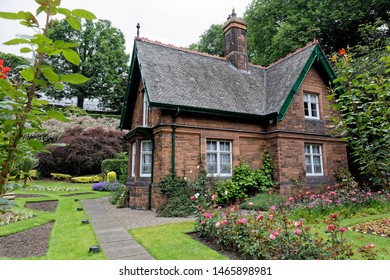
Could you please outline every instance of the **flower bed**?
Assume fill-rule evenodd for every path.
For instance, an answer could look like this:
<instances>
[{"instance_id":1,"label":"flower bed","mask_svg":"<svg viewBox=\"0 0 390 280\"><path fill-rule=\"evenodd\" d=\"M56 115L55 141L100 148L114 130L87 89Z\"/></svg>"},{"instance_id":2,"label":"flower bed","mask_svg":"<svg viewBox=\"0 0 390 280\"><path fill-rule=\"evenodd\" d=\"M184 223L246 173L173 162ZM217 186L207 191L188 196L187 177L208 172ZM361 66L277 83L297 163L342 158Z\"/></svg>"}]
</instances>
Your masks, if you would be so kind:
<instances>
[{"instance_id":1,"label":"flower bed","mask_svg":"<svg viewBox=\"0 0 390 280\"><path fill-rule=\"evenodd\" d=\"M366 234L370 234L377 235L383 237L390 237L390 217L387 217L387 218L371 221L355 225L348 228L349 230Z\"/></svg>"}]
</instances>

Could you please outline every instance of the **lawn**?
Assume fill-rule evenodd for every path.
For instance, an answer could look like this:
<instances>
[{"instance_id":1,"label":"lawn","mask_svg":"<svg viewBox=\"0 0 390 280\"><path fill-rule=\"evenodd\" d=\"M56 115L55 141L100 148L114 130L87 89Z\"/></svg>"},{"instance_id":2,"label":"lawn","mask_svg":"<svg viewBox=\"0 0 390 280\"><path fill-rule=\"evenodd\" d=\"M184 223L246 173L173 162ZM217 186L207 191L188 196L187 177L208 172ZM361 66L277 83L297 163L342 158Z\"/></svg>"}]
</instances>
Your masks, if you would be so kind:
<instances>
[{"instance_id":1,"label":"lawn","mask_svg":"<svg viewBox=\"0 0 390 280\"><path fill-rule=\"evenodd\" d=\"M81 200L86 199L98 198L110 194L105 192L92 191L92 184L78 184L65 182L49 181L37 181L30 184L33 186L40 186L40 188L34 188L26 190L19 190L14 193L19 194L31 194L39 197L17 197L15 200L19 208L23 208L27 202L36 202L57 200L58 202L55 212L49 212L37 210L31 210L35 216L30 219L20 221L6 225L0 226L0 236L4 236L15 233L38 227L48 223L54 221L53 227L49 237L47 254L45 256L25 258L29 259L56 260L83 260L106 259L103 252L95 254L88 253L89 247L98 243L94 230L90 224L81 224L82 219L88 219L87 214L83 211L77 211L77 208L82 207ZM0 259L10 259L4 257Z\"/></svg>"}]
</instances>

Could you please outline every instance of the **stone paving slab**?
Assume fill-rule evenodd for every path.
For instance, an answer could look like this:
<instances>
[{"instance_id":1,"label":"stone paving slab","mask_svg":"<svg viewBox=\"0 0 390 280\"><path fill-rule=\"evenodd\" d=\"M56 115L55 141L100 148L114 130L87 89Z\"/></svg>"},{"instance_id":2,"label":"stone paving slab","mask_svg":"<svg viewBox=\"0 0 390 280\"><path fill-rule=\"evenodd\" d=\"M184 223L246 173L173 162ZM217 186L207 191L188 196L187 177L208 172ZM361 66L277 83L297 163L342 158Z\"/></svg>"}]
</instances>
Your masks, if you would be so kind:
<instances>
[{"instance_id":1,"label":"stone paving slab","mask_svg":"<svg viewBox=\"0 0 390 280\"><path fill-rule=\"evenodd\" d=\"M104 205L106 202L107 198L101 198L99 199L83 200L82 202L85 211L89 217L91 224L94 228L101 247L108 259L113 260L153 260L154 258L137 242L133 238L125 227L123 227L116 217L110 213Z\"/></svg>"}]
</instances>

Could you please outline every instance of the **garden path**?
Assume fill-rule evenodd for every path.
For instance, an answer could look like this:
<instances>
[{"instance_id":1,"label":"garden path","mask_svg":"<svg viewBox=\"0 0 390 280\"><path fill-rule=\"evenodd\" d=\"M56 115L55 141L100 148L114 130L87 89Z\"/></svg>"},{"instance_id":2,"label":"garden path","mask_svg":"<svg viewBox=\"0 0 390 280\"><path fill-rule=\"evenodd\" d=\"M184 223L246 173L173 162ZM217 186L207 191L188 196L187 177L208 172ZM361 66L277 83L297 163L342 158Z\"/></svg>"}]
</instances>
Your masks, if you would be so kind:
<instances>
[{"instance_id":1,"label":"garden path","mask_svg":"<svg viewBox=\"0 0 390 280\"><path fill-rule=\"evenodd\" d=\"M117 208L109 202L107 197L102 197L104 198L85 200L82 201L85 211L89 217L91 223L94 228L102 249L109 260L151 260L155 259L127 232L131 228L149 226L161 224L178 222L194 219L192 218L171 218L157 217L155 211L135 210L128 208Z\"/></svg>"}]
</instances>

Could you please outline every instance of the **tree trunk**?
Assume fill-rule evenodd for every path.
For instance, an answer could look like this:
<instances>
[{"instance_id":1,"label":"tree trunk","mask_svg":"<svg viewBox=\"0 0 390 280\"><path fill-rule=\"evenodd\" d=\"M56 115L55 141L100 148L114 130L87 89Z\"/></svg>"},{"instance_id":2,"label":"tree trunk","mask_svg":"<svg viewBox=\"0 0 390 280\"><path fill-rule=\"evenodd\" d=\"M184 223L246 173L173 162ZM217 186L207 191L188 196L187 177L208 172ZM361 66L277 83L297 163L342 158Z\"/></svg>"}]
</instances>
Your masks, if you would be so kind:
<instances>
[{"instance_id":1,"label":"tree trunk","mask_svg":"<svg viewBox=\"0 0 390 280\"><path fill-rule=\"evenodd\" d=\"M82 109L83 109L84 103L84 97L78 97L77 100L77 107L81 108Z\"/></svg>"}]
</instances>

